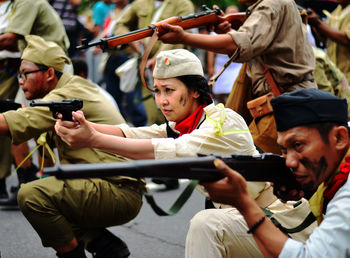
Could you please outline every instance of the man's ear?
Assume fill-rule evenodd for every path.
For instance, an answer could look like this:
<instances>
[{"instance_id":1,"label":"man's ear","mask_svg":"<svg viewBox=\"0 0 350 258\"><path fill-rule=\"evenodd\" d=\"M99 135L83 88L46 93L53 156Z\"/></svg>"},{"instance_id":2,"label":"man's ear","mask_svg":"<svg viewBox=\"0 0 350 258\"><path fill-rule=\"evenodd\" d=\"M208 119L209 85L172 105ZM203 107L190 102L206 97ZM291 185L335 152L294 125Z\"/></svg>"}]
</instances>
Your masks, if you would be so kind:
<instances>
[{"instance_id":1,"label":"man's ear","mask_svg":"<svg viewBox=\"0 0 350 258\"><path fill-rule=\"evenodd\" d=\"M57 78L56 77L56 76L54 68L50 67L47 71L47 81L52 81Z\"/></svg>"},{"instance_id":2,"label":"man's ear","mask_svg":"<svg viewBox=\"0 0 350 258\"><path fill-rule=\"evenodd\" d=\"M345 126L336 126L332 128L329 135L330 139L330 143L338 150L342 150L349 147L349 142L350 142L348 130Z\"/></svg>"}]
</instances>

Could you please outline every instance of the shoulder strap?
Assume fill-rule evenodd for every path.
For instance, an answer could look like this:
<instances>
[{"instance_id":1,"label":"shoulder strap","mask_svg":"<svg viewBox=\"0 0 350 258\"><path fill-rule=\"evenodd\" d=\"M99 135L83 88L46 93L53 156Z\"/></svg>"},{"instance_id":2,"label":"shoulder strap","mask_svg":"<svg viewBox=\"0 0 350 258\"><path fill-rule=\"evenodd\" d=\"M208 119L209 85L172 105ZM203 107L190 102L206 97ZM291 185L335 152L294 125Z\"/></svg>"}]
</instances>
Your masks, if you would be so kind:
<instances>
[{"instance_id":1,"label":"shoulder strap","mask_svg":"<svg viewBox=\"0 0 350 258\"><path fill-rule=\"evenodd\" d=\"M269 69L264 66L262 62L261 64L263 67L264 71L263 71L266 78L271 88L271 90L275 97L279 96L281 94L279 89L273 78L271 73Z\"/></svg>"},{"instance_id":2,"label":"shoulder strap","mask_svg":"<svg viewBox=\"0 0 350 258\"><path fill-rule=\"evenodd\" d=\"M226 60L226 63L222 66L224 67L221 67L219 71L210 78L208 84L209 86L213 87L214 84L221 75L232 62L233 60L233 54L227 62Z\"/></svg>"},{"instance_id":3,"label":"shoulder strap","mask_svg":"<svg viewBox=\"0 0 350 258\"><path fill-rule=\"evenodd\" d=\"M311 211L302 223L297 226L293 228L286 228L279 223L276 219L272 217L273 213L273 212L264 208L262 208L262 209L268 218L269 217L270 219L275 225L278 228L284 233L288 235L291 234L299 232L303 230L309 226L314 222L317 220Z\"/></svg>"},{"instance_id":4,"label":"shoulder strap","mask_svg":"<svg viewBox=\"0 0 350 258\"><path fill-rule=\"evenodd\" d=\"M165 211L157 205L154 199L152 194L146 193L144 195L146 199L146 200L157 215L162 216L168 216L176 214L183 206L187 200L188 200L196 186L199 182L198 180L191 180L191 181L177 199L168 211Z\"/></svg>"}]
</instances>

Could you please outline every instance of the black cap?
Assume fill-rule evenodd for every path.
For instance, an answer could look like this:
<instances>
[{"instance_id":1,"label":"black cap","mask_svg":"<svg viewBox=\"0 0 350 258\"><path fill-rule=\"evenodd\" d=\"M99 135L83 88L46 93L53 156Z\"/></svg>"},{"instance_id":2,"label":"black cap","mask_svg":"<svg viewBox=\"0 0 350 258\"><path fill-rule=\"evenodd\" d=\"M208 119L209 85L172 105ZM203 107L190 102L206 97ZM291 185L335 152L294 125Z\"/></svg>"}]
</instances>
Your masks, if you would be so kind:
<instances>
[{"instance_id":1,"label":"black cap","mask_svg":"<svg viewBox=\"0 0 350 258\"><path fill-rule=\"evenodd\" d=\"M346 99L337 97L328 92L315 89L300 89L287 93L286 93L272 99L271 102L276 123L277 131L284 131L297 126L301 126L316 123L324 123L328 122L347 125L348 120L347 103Z\"/></svg>"}]
</instances>

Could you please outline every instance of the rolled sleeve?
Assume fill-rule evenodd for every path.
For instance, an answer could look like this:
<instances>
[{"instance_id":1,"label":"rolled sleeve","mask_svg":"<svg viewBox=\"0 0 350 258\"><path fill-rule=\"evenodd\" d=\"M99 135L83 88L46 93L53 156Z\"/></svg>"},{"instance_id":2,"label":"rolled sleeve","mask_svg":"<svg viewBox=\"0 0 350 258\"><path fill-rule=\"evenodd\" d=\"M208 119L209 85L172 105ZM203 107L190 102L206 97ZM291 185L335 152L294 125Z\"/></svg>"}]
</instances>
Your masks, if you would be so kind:
<instances>
[{"instance_id":1,"label":"rolled sleeve","mask_svg":"<svg viewBox=\"0 0 350 258\"><path fill-rule=\"evenodd\" d=\"M158 125L155 124L151 126L139 127L130 127L126 124L121 124L117 126L123 131L123 132L126 138L144 139L159 138L165 138L167 137L166 128L166 124Z\"/></svg>"},{"instance_id":2,"label":"rolled sleeve","mask_svg":"<svg viewBox=\"0 0 350 258\"><path fill-rule=\"evenodd\" d=\"M250 38L248 37L247 33L233 30L228 33L230 35L237 46L237 48L233 54L233 59L237 61L245 62L250 60L250 58L253 54L252 47L250 42Z\"/></svg>"},{"instance_id":3,"label":"rolled sleeve","mask_svg":"<svg viewBox=\"0 0 350 258\"><path fill-rule=\"evenodd\" d=\"M175 139L171 138L155 138L153 139L152 140L152 144L154 148L154 151L155 159L167 159L176 158L176 148Z\"/></svg>"},{"instance_id":4,"label":"rolled sleeve","mask_svg":"<svg viewBox=\"0 0 350 258\"><path fill-rule=\"evenodd\" d=\"M9 23L6 29L6 32L10 32L21 35L26 35L30 34L36 17L38 12L39 5L36 3L29 1L16 1L13 6L13 13L9 20ZM30 10L30 12L27 11Z\"/></svg>"}]
</instances>

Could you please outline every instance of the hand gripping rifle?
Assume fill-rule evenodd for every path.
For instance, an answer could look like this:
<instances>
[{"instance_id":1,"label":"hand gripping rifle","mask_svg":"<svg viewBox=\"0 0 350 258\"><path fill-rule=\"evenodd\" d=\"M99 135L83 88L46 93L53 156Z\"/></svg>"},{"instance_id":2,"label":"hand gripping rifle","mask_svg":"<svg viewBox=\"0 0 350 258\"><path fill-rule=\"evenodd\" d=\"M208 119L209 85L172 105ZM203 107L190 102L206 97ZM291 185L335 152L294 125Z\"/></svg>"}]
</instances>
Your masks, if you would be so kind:
<instances>
[{"instance_id":1,"label":"hand gripping rifle","mask_svg":"<svg viewBox=\"0 0 350 258\"><path fill-rule=\"evenodd\" d=\"M57 113L61 113L62 115L62 120L73 121L72 116L72 112L75 111L80 110L83 106L83 101L79 99L66 99L64 100L48 102L36 102L32 101L30 104L31 107L40 106L44 106L49 107L49 108L52 113L54 118L57 118Z\"/></svg>"},{"instance_id":2,"label":"hand gripping rifle","mask_svg":"<svg viewBox=\"0 0 350 258\"><path fill-rule=\"evenodd\" d=\"M14 100L8 99L0 99L0 113L6 112L10 110L17 110L17 109L22 107L22 105L13 101Z\"/></svg>"},{"instance_id":3,"label":"hand gripping rifle","mask_svg":"<svg viewBox=\"0 0 350 258\"><path fill-rule=\"evenodd\" d=\"M224 21L228 21L232 24L232 28L237 29L243 24L246 18L246 14L242 12L240 13L235 13L222 16L222 11L218 8L213 9L209 9L206 5L202 5L203 11L185 16L174 16L156 23L152 24L145 28L129 32L129 33L119 35L107 38L103 38L97 41L89 43L87 41L83 41L81 46L77 46L77 49L84 49L95 46L99 46L103 49L110 49L117 46L122 45L151 36L155 30L158 30L158 34L162 35L164 32L161 25L165 23L181 26L185 30L193 28L209 26L218 24Z\"/></svg>"},{"instance_id":4,"label":"hand gripping rifle","mask_svg":"<svg viewBox=\"0 0 350 258\"><path fill-rule=\"evenodd\" d=\"M49 168L44 168L44 174L50 176L55 176L59 179L86 178L103 178L115 176L125 176L137 178L147 177L176 178L195 179L201 181L216 181L224 177L216 169L214 165L214 160L218 158L222 159L228 166L237 171L248 181L259 181L263 182L267 181L285 185L291 188L296 188L298 184L291 170L285 166L285 159L281 156L269 153L265 153L257 156L245 155L234 155L224 158L212 155L206 156L182 158L154 160L140 160L124 162L118 162L108 163L59 165Z\"/></svg>"}]
</instances>

